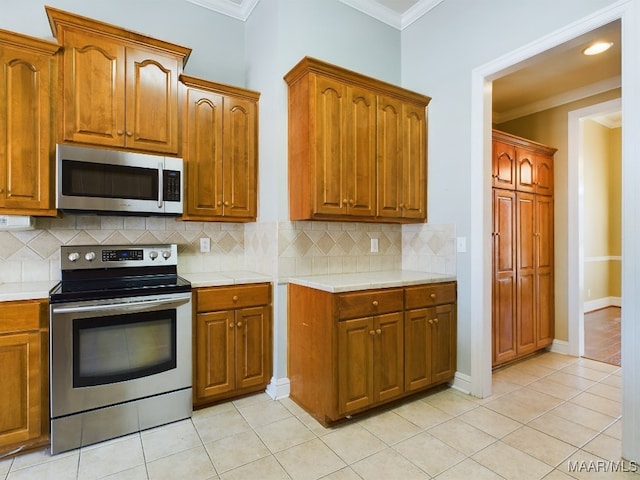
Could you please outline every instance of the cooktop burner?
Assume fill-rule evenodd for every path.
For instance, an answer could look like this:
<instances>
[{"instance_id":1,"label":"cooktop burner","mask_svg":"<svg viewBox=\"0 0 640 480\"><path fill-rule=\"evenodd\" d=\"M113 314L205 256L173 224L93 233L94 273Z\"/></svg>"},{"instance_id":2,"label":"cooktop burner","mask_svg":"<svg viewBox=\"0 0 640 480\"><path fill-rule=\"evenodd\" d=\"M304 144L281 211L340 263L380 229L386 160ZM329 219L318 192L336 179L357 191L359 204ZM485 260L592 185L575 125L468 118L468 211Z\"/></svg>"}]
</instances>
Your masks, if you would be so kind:
<instances>
[{"instance_id":1,"label":"cooktop burner","mask_svg":"<svg viewBox=\"0 0 640 480\"><path fill-rule=\"evenodd\" d=\"M160 294L179 293L191 290L191 284L185 279L177 275L177 246L173 245L111 246L63 246L61 250L62 281L50 291L50 303L56 303L74 301L80 301Z\"/></svg>"}]
</instances>

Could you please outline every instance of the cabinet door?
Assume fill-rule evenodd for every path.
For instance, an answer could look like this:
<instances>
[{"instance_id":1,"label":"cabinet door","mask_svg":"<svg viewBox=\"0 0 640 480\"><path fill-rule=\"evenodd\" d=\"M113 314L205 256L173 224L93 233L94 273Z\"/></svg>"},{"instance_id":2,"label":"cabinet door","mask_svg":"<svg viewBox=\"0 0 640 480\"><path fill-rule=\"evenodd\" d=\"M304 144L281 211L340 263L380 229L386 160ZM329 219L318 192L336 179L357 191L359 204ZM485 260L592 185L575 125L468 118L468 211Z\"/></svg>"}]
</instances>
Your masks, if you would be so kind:
<instances>
[{"instance_id":1,"label":"cabinet door","mask_svg":"<svg viewBox=\"0 0 640 480\"><path fill-rule=\"evenodd\" d=\"M374 397L375 401L385 401L401 395L404 391L404 339L403 316L400 312L376 316L374 324L375 328L374 347Z\"/></svg>"},{"instance_id":2,"label":"cabinet door","mask_svg":"<svg viewBox=\"0 0 640 480\"><path fill-rule=\"evenodd\" d=\"M63 78L63 115L62 124L64 140L99 145L118 147L125 147L125 47L119 43L91 33L68 30L64 35Z\"/></svg>"},{"instance_id":3,"label":"cabinet door","mask_svg":"<svg viewBox=\"0 0 640 480\"><path fill-rule=\"evenodd\" d=\"M142 49L127 48L126 57L127 80L126 85L126 146L133 149L174 154L178 154L178 74L180 70L178 58L166 56Z\"/></svg>"},{"instance_id":4,"label":"cabinet door","mask_svg":"<svg viewBox=\"0 0 640 480\"><path fill-rule=\"evenodd\" d=\"M347 211L349 215L368 216L375 216L376 162L376 96L372 92L362 88L354 87L348 87L347 92L346 112L345 161L346 172L345 177L346 195L344 200L347 205Z\"/></svg>"},{"instance_id":5,"label":"cabinet door","mask_svg":"<svg viewBox=\"0 0 640 480\"><path fill-rule=\"evenodd\" d=\"M440 383L449 380L454 377L456 366L456 355L457 329L455 304L445 304L433 308L433 316L431 325L432 331L432 344L431 342L433 383Z\"/></svg>"},{"instance_id":6,"label":"cabinet door","mask_svg":"<svg viewBox=\"0 0 640 480\"><path fill-rule=\"evenodd\" d=\"M432 340L431 341L432 331L430 321L433 315L433 308L423 308L410 310L405 313L405 391L409 392L422 389L433 383L432 376L431 346Z\"/></svg>"},{"instance_id":7,"label":"cabinet door","mask_svg":"<svg viewBox=\"0 0 640 480\"><path fill-rule=\"evenodd\" d=\"M377 128L377 179L378 189L377 212L379 216L397 218L402 217L403 203L403 181L402 176L403 154L403 133L402 102L393 98L378 96Z\"/></svg>"},{"instance_id":8,"label":"cabinet door","mask_svg":"<svg viewBox=\"0 0 640 480\"><path fill-rule=\"evenodd\" d=\"M257 167L257 154L256 150L257 136L257 106L255 102L225 96L224 100L223 177L223 209L225 217L250 218L255 218L257 213L256 187Z\"/></svg>"},{"instance_id":9,"label":"cabinet door","mask_svg":"<svg viewBox=\"0 0 640 480\"><path fill-rule=\"evenodd\" d=\"M186 94L187 98L185 134L185 143L183 149L187 179L186 187L187 201L185 218L210 218L222 216L223 188L222 148L223 142L223 97L217 94L189 87Z\"/></svg>"},{"instance_id":10,"label":"cabinet door","mask_svg":"<svg viewBox=\"0 0 640 480\"><path fill-rule=\"evenodd\" d=\"M271 372L270 339L270 309L266 307L255 307L236 310L236 388L239 389L268 383Z\"/></svg>"},{"instance_id":11,"label":"cabinet door","mask_svg":"<svg viewBox=\"0 0 640 480\"><path fill-rule=\"evenodd\" d=\"M554 323L554 267L553 259L554 255L553 202L552 196L536 195L536 294L537 317L536 344L538 349L551 344L555 336Z\"/></svg>"},{"instance_id":12,"label":"cabinet door","mask_svg":"<svg viewBox=\"0 0 640 480\"><path fill-rule=\"evenodd\" d=\"M537 154L535 158L535 192L544 195L552 195L553 193L554 176L553 167L553 157L551 156Z\"/></svg>"},{"instance_id":13,"label":"cabinet door","mask_svg":"<svg viewBox=\"0 0 640 480\"><path fill-rule=\"evenodd\" d=\"M427 174L426 153L426 112L424 107L405 103L402 112L402 133L403 141L401 178L402 182L402 191L401 212L403 218L420 219L426 219L426 178Z\"/></svg>"},{"instance_id":14,"label":"cabinet door","mask_svg":"<svg viewBox=\"0 0 640 480\"><path fill-rule=\"evenodd\" d=\"M493 361L494 365L513 359L516 355L517 332L516 325L516 302L517 284L516 269L517 265L516 250L516 192L508 190L493 189L493 269L492 302Z\"/></svg>"},{"instance_id":15,"label":"cabinet door","mask_svg":"<svg viewBox=\"0 0 640 480\"><path fill-rule=\"evenodd\" d=\"M0 447L21 443L40 437L42 431L41 418L41 369L42 365L41 336L38 331L0 335L0 391Z\"/></svg>"},{"instance_id":16,"label":"cabinet door","mask_svg":"<svg viewBox=\"0 0 640 480\"><path fill-rule=\"evenodd\" d=\"M492 185L497 188L513 190L516 188L516 161L515 146L498 141L494 141L492 147Z\"/></svg>"},{"instance_id":17,"label":"cabinet door","mask_svg":"<svg viewBox=\"0 0 640 480\"><path fill-rule=\"evenodd\" d=\"M517 193L517 224L516 228L517 234L517 306L517 351L518 355L533 352L536 346L536 248L535 195L526 193Z\"/></svg>"},{"instance_id":18,"label":"cabinet door","mask_svg":"<svg viewBox=\"0 0 640 480\"><path fill-rule=\"evenodd\" d=\"M348 204L343 201L347 196L347 191L345 165L345 146L346 122L345 115L347 110L345 104L347 93L346 86L337 81L320 76L314 75L312 104L315 105L315 146L312 150L313 157L311 171L312 187L315 191L315 204L313 210L316 214L346 215Z\"/></svg>"},{"instance_id":19,"label":"cabinet door","mask_svg":"<svg viewBox=\"0 0 640 480\"><path fill-rule=\"evenodd\" d=\"M534 154L528 150L520 148L515 148L516 156L516 176L517 182L516 187L517 191L535 193L535 163L536 159Z\"/></svg>"},{"instance_id":20,"label":"cabinet door","mask_svg":"<svg viewBox=\"0 0 640 480\"><path fill-rule=\"evenodd\" d=\"M338 321L338 354L337 358L338 380L338 410L340 414L347 414L371 405L374 401L374 364L373 343L375 332L373 325L373 319L369 317L343 321Z\"/></svg>"},{"instance_id":21,"label":"cabinet door","mask_svg":"<svg viewBox=\"0 0 640 480\"><path fill-rule=\"evenodd\" d=\"M224 311L196 314L195 380L195 393L196 401L206 399L233 390L235 386L235 318L233 309Z\"/></svg>"},{"instance_id":22,"label":"cabinet door","mask_svg":"<svg viewBox=\"0 0 640 480\"><path fill-rule=\"evenodd\" d=\"M49 55L6 46L0 44L0 62L1 66L0 79L0 209L5 213L17 214L56 215L52 192L53 188L52 168L53 162L51 87L55 73L53 51Z\"/></svg>"}]
</instances>

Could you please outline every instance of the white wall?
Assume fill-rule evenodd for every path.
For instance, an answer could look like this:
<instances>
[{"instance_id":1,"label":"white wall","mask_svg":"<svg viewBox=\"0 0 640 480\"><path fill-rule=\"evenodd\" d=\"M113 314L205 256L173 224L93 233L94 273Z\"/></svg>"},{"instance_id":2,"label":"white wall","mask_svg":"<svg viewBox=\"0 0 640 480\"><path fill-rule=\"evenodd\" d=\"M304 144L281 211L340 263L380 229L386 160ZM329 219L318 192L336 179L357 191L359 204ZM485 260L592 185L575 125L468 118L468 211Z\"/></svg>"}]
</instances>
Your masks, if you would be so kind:
<instances>
[{"instance_id":1,"label":"white wall","mask_svg":"<svg viewBox=\"0 0 640 480\"><path fill-rule=\"evenodd\" d=\"M229 17L195 5L183 0L119 0L97 1L75 0L1 0L0 5L0 28L40 38L53 39L44 6L46 5L126 28L150 36L194 49L184 71L188 74L220 82L241 86L245 85L244 22Z\"/></svg>"}]
</instances>

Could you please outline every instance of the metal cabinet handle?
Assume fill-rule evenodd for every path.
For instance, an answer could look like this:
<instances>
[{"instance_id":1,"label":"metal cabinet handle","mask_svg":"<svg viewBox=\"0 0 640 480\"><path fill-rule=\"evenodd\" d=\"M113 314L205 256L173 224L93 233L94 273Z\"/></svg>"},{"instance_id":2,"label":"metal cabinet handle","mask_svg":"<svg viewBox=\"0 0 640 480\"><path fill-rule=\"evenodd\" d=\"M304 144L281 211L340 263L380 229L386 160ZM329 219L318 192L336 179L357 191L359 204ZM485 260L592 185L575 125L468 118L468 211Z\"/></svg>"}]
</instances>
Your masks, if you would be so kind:
<instances>
[{"instance_id":1,"label":"metal cabinet handle","mask_svg":"<svg viewBox=\"0 0 640 480\"><path fill-rule=\"evenodd\" d=\"M375 335L375 331L374 330L370 330L369 333L371 336Z\"/></svg>"},{"instance_id":2,"label":"metal cabinet handle","mask_svg":"<svg viewBox=\"0 0 640 480\"><path fill-rule=\"evenodd\" d=\"M434 324L438 324L438 319L436 318L434 318L433 321Z\"/></svg>"},{"instance_id":3,"label":"metal cabinet handle","mask_svg":"<svg viewBox=\"0 0 640 480\"><path fill-rule=\"evenodd\" d=\"M117 131L117 135L122 136L124 133L124 131L120 129L118 130Z\"/></svg>"},{"instance_id":4,"label":"metal cabinet handle","mask_svg":"<svg viewBox=\"0 0 640 480\"><path fill-rule=\"evenodd\" d=\"M433 319L429 319L428 322L429 324L433 325L434 321Z\"/></svg>"},{"instance_id":5,"label":"metal cabinet handle","mask_svg":"<svg viewBox=\"0 0 640 480\"><path fill-rule=\"evenodd\" d=\"M233 328L234 326L235 325L231 322L230 324L229 322L229 328Z\"/></svg>"},{"instance_id":6,"label":"metal cabinet handle","mask_svg":"<svg viewBox=\"0 0 640 480\"><path fill-rule=\"evenodd\" d=\"M376 333L379 335L381 335L382 331L379 327L377 330L376 328Z\"/></svg>"},{"instance_id":7,"label":"metal cabinet handle","mask_svg":"<svg viewBox=\"0 0 640 480\"><path fill-rule=\"evenodd\" d=\"M437 294L433 293L431 295L430 293L430 298L432 299L436 299L436 295Z\"/></svg>"},{"instance_id":8,"label":"metal cabinet handle","mask_svg":"<svg viewBox=\"0 0 640 480\"><path fill-rule=\"evenodd\" d=\"M126 134L128 137L132 137L133 136L133 132L129 131L127 131Z\"/></svg>"},{"instance_id":9,"label":"metal cabinet handle","mask_svg":"<svg viewBox=\"0 0 640 480\"><path fill-rule=\"evenodd\" d=\"M372 303L373 306L377 307L379 304L380 303L376 300L375 299Z\"/></svg>"},{"instance_id":10,"label":"metal cabinet handle","mask_svg":"<svg viewBox=\"0 0 640 480\"><path fill-rule=\"evenodd\" d=\"M233 302L237 302L239 299L240 298L236 295L235 294L232 298Z\"/></svg>"},{"instance_id":11,"label":"metal cabinet handle","mask_svg":"<svg viewBox=\"0 0 640 480\"><path fill-rule=\"evenodd\" d=\"M243 326L242 322L239 321L237 324L237 327L240 328Z\"/></svg>"}]
</instances>

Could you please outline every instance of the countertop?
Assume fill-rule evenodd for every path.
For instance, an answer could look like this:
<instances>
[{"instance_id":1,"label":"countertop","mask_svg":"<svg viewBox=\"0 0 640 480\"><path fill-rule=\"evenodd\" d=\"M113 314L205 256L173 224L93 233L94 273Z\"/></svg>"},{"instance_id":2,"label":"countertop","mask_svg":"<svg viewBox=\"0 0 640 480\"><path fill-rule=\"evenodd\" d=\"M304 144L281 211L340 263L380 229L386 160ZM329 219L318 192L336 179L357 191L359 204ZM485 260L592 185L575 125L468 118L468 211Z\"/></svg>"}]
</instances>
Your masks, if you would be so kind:
<instances>
[{"instance_id":1,"label":"countertop","mask_svg":"<svg viewBox=\"0 0 640 480\"><path fill-rule=\"evenodd\" d=\"M382 288L398 287L422 284L456 281L456 277L452 275L401 270L403 271L393 271L320 275L298 276L289 278L288 282L333 293L337 293Z\"/></svg>"},{"instance_id":2,"label":"countertop","mask_svg":"<svg viewBox=\"0 0 640 480\"><path fill-rule=\"evenodd\" d=\"M240 284L270 282L273 280L270 276L249 271L227 271L223 272L188 273L180 274L180 276L191 282L193 288L216 286L235 285Z\"/></svg>"},{"instance_id":3,"label":"countertop","mask_svg":"<svg viewBox=\"0 0 640 480\"><path fill-rule=\"evenodd\" d=\"M0 284L0 301L28 300L33 299L48 299L50 290L60 282L57 281L42 281L38 282L4 283Z\"/></svg>"}]
</instances>

